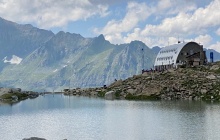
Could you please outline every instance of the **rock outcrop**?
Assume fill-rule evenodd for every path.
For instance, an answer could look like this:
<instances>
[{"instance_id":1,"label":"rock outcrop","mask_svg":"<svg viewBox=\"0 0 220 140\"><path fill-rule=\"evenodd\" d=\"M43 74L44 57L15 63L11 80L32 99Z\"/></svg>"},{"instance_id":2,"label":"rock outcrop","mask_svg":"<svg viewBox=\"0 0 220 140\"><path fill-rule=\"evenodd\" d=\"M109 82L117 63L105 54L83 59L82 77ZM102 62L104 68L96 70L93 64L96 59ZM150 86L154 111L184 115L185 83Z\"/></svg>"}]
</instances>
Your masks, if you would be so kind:
<instances>
[{"instance_id":1,"label":"rock outcrop","mask_svg":"<svg viewBox=\"0 0 220 140\"><path fill-rule=\"evenodd\" d=\"M23 91L19 88L0 88L0 101L10 103L18 102L22 100L24 100L30 98L35 98L39 96L39 93L30 91Z\"/></svg>"},{"instance_id":2,"label":"rock outcrop","mask_svg":"<svg viewBox=\"0 0 220 140\"><path fill-rule=\"evenodd\" d=\"M97 92L97 96L112 100L113 99L145 100L150 99L159 100L157 99L168 100L176 100L180 99L187 100L216 100L220 101L220 62L203 66L192 67L186 68L170 69L163 72L152 72L144 73L139 75L135 75L125 80L120 80L116 81L107 87L96 88L84 89L72 89L64 93L67 95L78 95L91 96L91 92Z\"/></svg>"}]
</instances>

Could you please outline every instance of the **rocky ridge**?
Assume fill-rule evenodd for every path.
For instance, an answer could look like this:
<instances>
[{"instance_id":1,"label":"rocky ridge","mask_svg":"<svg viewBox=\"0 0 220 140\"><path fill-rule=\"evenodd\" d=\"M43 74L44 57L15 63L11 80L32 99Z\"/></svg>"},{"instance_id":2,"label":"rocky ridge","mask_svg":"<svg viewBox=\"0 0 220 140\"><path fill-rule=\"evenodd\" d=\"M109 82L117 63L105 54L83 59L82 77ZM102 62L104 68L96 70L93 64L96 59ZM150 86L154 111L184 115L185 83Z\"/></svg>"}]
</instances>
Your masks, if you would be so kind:
<instances>
[{"instance_id":1,"label":"rocky ridge","mask_svg":"<svg viewBox=\"0 0 220 140\"><path fill-rule=\"evenodd\" d=\"M142 74L131 77L125 80L120 80L116 81L110 85L97 88L79 89L81 88L73 89L64 89L65 95L78 95L87 96L102 97L106 99L117 99L140 100L199 100L207 100L220 101L220 61L215 63L210 64L203 66L192 67L186 68L182 68L166 70L162 72L146 72Z\"/></svg>"},{"instance_id":2,"label":"rocky ridge","mask_svg":"<svg viewBox=\"0 0 220 140\"><path fill-rule=\"evenodd\" d=\"M61 31L55 34L50 31L39 29L30 25L23 25L8 21L4 19L0 18L0 63L0 87L8 87L21 88L25 90L33 90L41 92L44 90L49 91L59 91L70 86L75 87L94 87L101 86L104 84L110 84L115 78L120 79L124 79L140 72L144 67L150 69L154 63L154 60L156 56L149 47L140 41L132 41L128 43L117 45L111 43L103 37L103 34L96 37L86 38L78 34ZM142 54L145 54L145 63L143 67L142 61L143 57Z\"/></svg>"}]
</instances>

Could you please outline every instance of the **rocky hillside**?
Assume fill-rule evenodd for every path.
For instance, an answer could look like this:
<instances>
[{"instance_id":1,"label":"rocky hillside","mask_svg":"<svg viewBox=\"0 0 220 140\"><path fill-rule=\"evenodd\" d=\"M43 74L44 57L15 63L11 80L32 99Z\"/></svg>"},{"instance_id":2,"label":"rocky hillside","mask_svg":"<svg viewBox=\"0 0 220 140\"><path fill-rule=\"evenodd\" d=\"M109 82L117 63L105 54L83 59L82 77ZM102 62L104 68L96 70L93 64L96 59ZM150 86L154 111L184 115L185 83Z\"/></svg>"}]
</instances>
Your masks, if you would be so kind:
<instances>
[{"instance_id":1,"label":"rocky hillside","mask_svg":"<svg viewBox=\"0 0 220 140\"><path fill-rule=\"evenodd\" d=\"M61 91L61 89L69 87L94 87L112 83L116 79L124 79L133 75L140 73L143 68L149 68L153 66L154 60L156 55L142 42L138 41L133 41L127 44L115 45L106 40L103 35L92 38L85 38L78 34L61 32L54 34L49 31L38 29L30 25L20 25L0 18L0 31L5 31L0 33L0 47L3 51L0 54L2 69L0 69L0 87L10 87L21 88L25 90L34 90L41 91L45 90L50 91ZM144 67L143 64L143 52L144 54ZM17 63L12 63L16 60L17 58Z\"/></svg>"},{"instance_id":2,"label":"rocky hillside","mask_svg":"<svg viewBox=\"0 0 220 140\"><path fill-rule=\"evenodd\" d=\"M29 24L23 25L22 25L9 21L0 18L0 50L1 48L0 55L0 65L0 70L1 70L6 66L10 65L11 64L17 64L20 62L14 62L13 57L14 55L14 58L20 58L21 60L28 56L28 55L51 38L54 34L50 31L40 29L36 28Z\"/></svg>"},{"instance_id":3,"label":"rocky hillside","mask_svg":"<svg viewBox=\"0 0 220 140\"><path fill-rule=\"evenodd\" d=\"M183 68L173 69L162 72L152 72L146 73L139 75L135 75L125 80L119 80L113 83L109 86L105 88L104 87L100 88L90 89L75 89L70 91L66 89L66 94L70 94L77 95L77 94L84 95L89 95L106 97L108 99L112 99L119 98L117 99L139 100L152 99L159 100L157 99L170 100L182 99L187 100L216 100L220 101L220 62L215 63L204 66L202 66L187 68Z\"/></svg>"}]
</instances>

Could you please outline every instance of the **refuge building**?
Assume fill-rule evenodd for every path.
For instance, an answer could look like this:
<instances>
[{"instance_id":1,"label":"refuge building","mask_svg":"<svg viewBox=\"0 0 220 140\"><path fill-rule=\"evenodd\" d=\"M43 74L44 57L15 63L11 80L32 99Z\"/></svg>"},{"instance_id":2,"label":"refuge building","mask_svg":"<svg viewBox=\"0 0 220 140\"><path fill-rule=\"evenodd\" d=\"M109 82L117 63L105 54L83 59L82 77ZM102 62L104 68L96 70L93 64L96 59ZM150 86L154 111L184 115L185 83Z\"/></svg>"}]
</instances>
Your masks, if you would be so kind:
<instances>
[{"instance_id":1,"label":"refuge building","mask_svg":"<svg viewBox=\"0 0 220 140\"><path fill-rule=\"evenodd\" d=\"M205 52L203 49L203 45L201 45L195 42L178 42L178 44L171 45L163 48L159 51L155 60L154 69L157 70L162 70L172 68L176 68L179 66L184 65L188 66L197 65L202 65L206 63L207 59L205 53Z\"/></svg>"}]
</instances>

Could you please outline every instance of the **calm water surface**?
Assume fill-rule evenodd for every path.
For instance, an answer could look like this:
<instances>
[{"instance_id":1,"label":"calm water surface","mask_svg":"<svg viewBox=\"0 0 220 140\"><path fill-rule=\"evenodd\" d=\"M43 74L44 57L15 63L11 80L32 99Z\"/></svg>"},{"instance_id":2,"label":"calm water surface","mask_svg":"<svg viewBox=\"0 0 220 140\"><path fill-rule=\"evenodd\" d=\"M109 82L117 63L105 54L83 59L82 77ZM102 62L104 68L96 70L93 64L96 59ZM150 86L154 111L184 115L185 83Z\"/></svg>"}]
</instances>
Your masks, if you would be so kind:
<instances>
[{"instance_id":1,"label":"calm water surface","mask_svg":"<svg viewBox=\"0 0 220 140\"><path fill-rule=\"evenodd\" d=\"M210 104L202 102L176 101L148 101L144 102L132 101L106 101L101 99L97 99L84 97L72 97L60 95L45 95L35 99L23 101L14 105L0 105L0 139L3 140L22 140L21 139L35 136L45 138L49 140L59 140L63 139L74 140L80 139L87 140L220 140L220 104Z\"/></svg>"}]
</instances>

